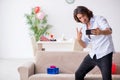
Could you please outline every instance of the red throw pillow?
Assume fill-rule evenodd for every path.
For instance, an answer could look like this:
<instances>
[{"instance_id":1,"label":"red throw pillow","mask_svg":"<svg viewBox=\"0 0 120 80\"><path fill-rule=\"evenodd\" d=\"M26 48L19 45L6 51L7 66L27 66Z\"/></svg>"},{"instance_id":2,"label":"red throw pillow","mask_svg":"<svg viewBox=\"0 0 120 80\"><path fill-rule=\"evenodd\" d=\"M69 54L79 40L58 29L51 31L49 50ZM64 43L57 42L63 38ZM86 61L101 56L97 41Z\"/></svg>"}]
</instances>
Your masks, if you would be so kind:
<instances>
[{"instance_id":1,"label":"red throw pillow","mask_svg":"<svg viewBox=\"0 0 120 80\"><path fill-rule=\"evenodd\" d=\"M116 64L114 63L112 63L112 74L115 74L117 69L116 66Z\"/></svg>"}]
</instances>

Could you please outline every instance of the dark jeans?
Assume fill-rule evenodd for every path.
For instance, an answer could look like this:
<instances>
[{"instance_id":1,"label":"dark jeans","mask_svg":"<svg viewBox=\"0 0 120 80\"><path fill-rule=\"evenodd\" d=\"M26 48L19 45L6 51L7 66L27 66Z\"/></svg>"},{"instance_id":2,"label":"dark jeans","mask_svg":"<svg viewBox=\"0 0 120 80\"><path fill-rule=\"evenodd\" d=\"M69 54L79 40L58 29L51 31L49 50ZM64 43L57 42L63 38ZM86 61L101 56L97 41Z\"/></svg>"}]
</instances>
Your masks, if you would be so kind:
<instances>
[{"instance_id":1,"label":"dark jeans","mask_svg":"<svg viewBox=\"0 0 120 80\"><path fill-rule=\"evenodd\" d=\"M75 80L84 80L85 75L97 65L99 68L102 74L102 76L103 80L112 80L111 72L112 62L112 56L113 52L111 52L111 53L99 59L96 59L96 54L93 58L93 59L88 55L86 56L78 69L75 74Z\"/></svg>"}]
</instances>

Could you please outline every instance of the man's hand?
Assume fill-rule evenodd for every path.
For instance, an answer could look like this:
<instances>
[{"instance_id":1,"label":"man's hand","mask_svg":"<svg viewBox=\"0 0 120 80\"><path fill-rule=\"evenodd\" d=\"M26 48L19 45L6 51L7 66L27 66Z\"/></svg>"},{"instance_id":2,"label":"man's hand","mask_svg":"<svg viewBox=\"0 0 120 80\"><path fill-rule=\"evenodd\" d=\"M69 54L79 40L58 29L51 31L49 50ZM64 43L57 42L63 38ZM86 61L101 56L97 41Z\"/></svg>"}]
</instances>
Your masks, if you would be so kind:
<instances>
[{"instance_id":1,"label":"man's hand","mask_svg":"<svg viewBox=\"0 0 120 80\"><path fill-rule=\"evenodd\" d=\"M82 31L81 33L82 28L81 27L79 32L78 28L76 28L77 36L77 40L81 40L82 36Z\"/></svg>"},{"instance_id":2,"label":"man's hand","mask_svg":"<svg viewBox=\"0 0 120 80\"><path fill-rule=\"evenodd\" d=\"M98 28L94 29L96 30L92 30L92 34L97 35L108 35L112 33L111 29L109 28L104 29L106 30L102 30Z\"/></svg>"},{"instance_id":3,"label":"man's hand","mask_svg":"<svg viewBox=\"0 0 120 80\"><path fill-rule=\"evenodd\" d=\"M102 34L102 30L101 30L98 28L95 29L90 32L95 35L101 35Z\"/></svg>"},{"instance_id":4,"label":"man's hand","mask_svg":"<svg viewBox=\"0 0 120 80\"><path fill-rule=\"evenodd\" d=\"M80 45L84 48L86 47L85 41L84 43L82 40L82 31L81 33L82 27L79 32L78 28L76 28L77 35L77 39Z\"/></svg>"}]
</instances>

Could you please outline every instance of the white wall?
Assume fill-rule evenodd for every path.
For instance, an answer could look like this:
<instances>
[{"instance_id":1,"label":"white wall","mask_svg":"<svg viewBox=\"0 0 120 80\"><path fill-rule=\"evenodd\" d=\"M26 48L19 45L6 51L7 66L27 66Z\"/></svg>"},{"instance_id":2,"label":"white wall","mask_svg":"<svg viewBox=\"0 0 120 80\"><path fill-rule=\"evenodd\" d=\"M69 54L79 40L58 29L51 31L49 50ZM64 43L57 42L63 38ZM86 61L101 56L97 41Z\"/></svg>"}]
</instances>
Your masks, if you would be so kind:
<instances>
[{"instance_id":1,"label":"white wall","mask_svg":"<svg viewBox=\"0 0 120 80\"><path fill-rule=\"evenodd\" d=\"M33 56L33 52L31 43L29 35L28 27L30 26L26 25L25 20L24 14L30 12L31 8L37 6L41 6L43 11L47 14L48 14L48 22L52 25L53 25L52 29L49 31L54 34L56 38L60 38L62 35L63 33L68 39L73 38L75 38L75 28L79 26L81 26L73 20L73 10L79 5L83 5L87 7L93 11L95 15L101 15L107 18L107 19L109 23L113 29L113 39L116 51L120 51L120 47L119 49L120 43L120 37L118 37L120 33L119 29L120 25L119 18L120 20L120 11L119 7L120 0L76 0L74 4L68 4L64 1L66 0L0 0L0 41L0 58L29 58Z\"/></svg>"}]
</instances>

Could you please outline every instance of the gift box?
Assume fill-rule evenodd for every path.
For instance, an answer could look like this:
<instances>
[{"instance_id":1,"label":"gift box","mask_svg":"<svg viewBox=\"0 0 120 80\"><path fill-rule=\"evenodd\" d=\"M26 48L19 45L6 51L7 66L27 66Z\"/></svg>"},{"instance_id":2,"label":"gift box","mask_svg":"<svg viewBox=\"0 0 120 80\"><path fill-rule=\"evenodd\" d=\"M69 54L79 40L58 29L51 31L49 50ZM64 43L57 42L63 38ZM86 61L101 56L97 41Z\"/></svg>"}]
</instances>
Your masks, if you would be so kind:
<instances>
[{"instance_id":1,"label":"gift box","mask_svg":"<svg viewBox=\"0 0 120 80\"><path fill-rule=\"evenodd\" d=\"M59 74L59 68L57 68L54 66L49 66L51 67L47 68L47 73L50 74Z\"/></svg>"}]
</instances>

